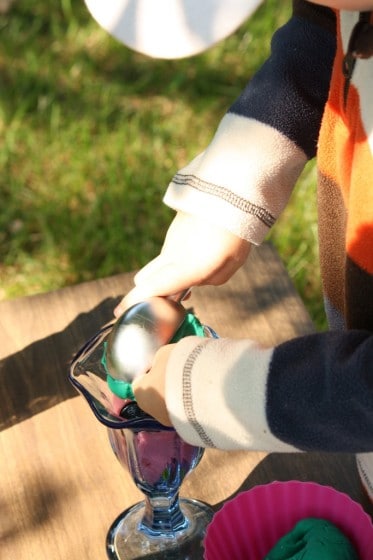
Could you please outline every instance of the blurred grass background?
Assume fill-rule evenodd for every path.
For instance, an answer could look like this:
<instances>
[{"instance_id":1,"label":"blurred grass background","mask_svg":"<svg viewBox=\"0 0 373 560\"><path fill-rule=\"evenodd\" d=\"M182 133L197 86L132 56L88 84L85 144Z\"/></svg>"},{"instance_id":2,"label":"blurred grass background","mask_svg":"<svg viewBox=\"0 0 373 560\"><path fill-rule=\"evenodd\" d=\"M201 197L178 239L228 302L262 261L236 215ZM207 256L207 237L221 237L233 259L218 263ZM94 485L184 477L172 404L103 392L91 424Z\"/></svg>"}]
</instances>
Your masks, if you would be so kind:
<instances>
[{"instance_id":1,"label":"blurred grass background","mask_svg":"<svg viewBox=\"0 0 373 560\"><path fill-rule=\"evenodd\" d=\"M250 20L232 36L206 53L186 60L172 61L153 60L129 50L101 30L88 13L82 0L16 0L5 10L6 0L1 0L0 84L0 300L44 291L141 267L158 253L173 212L160 203L166 186L175 172L206 147L226 110L267 55L273 31L290 16L290 3L267 0ZM298 183L290 204L268 237L276 246L318 329L325 328L318 264L315 195L315 166L311 161Z\"/></svg>"}]
</instances>

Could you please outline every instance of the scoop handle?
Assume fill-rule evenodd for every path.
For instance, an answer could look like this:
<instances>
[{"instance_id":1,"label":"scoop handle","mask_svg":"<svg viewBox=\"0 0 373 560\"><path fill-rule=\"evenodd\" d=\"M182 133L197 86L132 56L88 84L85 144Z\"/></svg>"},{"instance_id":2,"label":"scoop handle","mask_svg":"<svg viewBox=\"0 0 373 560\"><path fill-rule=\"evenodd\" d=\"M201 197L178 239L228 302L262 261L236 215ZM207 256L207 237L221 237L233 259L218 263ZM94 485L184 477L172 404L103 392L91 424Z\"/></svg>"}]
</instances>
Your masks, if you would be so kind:
<instances>
[{"instance_id":1,"label":"scoop handle","mask_svg":"<svg viewBox=\"0 0 373 560\"><path fill-rule=\"evenodd\" d=\"M187 297L191 292L192 288L186 288L186 289L176 294L168 296L167 297L178 303L181 303L184 299L188 298Z\"/></svg>"}]
</instances>

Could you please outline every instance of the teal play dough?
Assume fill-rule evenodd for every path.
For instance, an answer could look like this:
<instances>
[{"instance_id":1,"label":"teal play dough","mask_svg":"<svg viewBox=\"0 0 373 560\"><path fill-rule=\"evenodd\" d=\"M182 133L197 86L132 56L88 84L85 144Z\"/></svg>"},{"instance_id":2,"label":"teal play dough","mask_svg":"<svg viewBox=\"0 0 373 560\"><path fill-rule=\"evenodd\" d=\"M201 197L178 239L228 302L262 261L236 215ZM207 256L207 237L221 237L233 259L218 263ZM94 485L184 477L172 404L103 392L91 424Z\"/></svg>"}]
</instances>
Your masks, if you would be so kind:
<instances>
[{"instance_id":1,"label":"teal play dough","mask_svg":"<svg viewBox=\"0 0 373 560\"><path fill-rule=\"evenodd\" d=\"M172 339L171 342L174 343L187 336L197 336L204 337L204 328L196 316L192 313L188 312L185 317L184 320Z\"/></svg>"},{"instance_id":2,"label":"teal play dough","mask_svg":"<svg viewBox=\"0 0 373 560\"><path fill-rule=\"evenodd\" d=\"M179 328L170 342L173 343L187 336L204 336L204 327L193 313L188 312ZM107 374L107 382L110 389L114 394L123 399L130 399L135 401L135 397L132 390L132 384L122 380L117 380L110 375L108 371L106 357L106 342L105 345L105 349L102 357L101 362L104 367Z\"/></svg>"},{"instance_id":3,"label":"teal play dough","mask_svg":"<svg viewBox=\"0 0 373 560\"><path fill-rule=\"evenodd\" d=\"M110 389L114 394L123 399L135 400L134 394L132 388L132 384L129 383L123 380L114 379L110 374L107 374L107 382Z\"/></svg>"},{"instance_id":4,"label":"teal play dough","mask_svg":"<svg viewBox=\"0 0 373 560\"><path fill-rule=\"evenodd\" d=\"M263 560L360 560L356 550L349 539L332 523L324 519L312 518L307 518L298 522L292 530L279 540L271 551L267 554Z\"/></svg>"}]
</instances>

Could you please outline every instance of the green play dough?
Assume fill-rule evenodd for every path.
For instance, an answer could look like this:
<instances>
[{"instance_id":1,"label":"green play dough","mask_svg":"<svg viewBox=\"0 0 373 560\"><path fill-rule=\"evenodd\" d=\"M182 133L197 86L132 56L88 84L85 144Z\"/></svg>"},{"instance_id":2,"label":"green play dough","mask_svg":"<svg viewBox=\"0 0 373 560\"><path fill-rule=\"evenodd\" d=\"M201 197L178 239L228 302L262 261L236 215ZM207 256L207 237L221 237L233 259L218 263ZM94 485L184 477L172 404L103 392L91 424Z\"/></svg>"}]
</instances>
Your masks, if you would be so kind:
<instances>
[{"instance_id":1,"label":"green play dough","mask_svg":"<svg viewBox=\"0 0 373 560\"><path fill-rule=\"evenodd\" d=\"M170 342L173 343L178 341L187 336L197 336L204 337L205 335L203 326L198 319L193 313L188 312L185 317L181 325Z\"/></svg>"},{"instance_id":2,"label":"green play dough","mask_svg":"<svg viewBox=\"0 0 373 560\"><path fill-rule=\"evenodd\" d=\"M324 519L312 518L307 518L298 522L293 529L278 541L271 551L267 554L263 560L360 560L355 548L347 537L332 523Z\"/></svg>"},{"instance_id":3,"label":"green play dough","mask_svg":"<svg viewBox=\"0 0 373 560\"><path fill-rule=\"evenodd\" d=\"M135 400L134 394L132 388L132 384L127 382L123 380L119 380L114 378L109 374L107 374L107 382L110 389L114 394L123 399Z\"/></svg>"},{"instance_id":4,"label":"green play dough","mask_svg":"<svg viewBox=\"0 0 373 560\"><path fill-rule=\"evenodd\" d=\"M179 328L173 337L170 342L173 343L187 336L204 336L204 327L193 313L188 312ZM135 397L132 388L132 384L122 380L118 380L112 377L108 372L106 356L106 349L107 345L105 342L105 347L101 362L104 367L107 374L107 382L110 389L114 394L123 399L130 399L135 401Z\"/></svg>"}]
</instances>

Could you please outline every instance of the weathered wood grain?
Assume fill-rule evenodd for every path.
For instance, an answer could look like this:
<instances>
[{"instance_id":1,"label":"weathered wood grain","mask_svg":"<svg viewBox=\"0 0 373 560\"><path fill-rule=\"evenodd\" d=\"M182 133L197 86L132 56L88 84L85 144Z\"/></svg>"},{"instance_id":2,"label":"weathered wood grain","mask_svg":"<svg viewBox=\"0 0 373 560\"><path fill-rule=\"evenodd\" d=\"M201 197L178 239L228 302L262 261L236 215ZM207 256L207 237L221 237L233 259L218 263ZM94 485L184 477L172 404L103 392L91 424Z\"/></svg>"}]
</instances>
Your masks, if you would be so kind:
<instances>
[{"instance_id":1,"label":"weathered wood grain","mask_svg":"<svg viewBox=\"0 0 373 560\"><path fill-rule=\"evenodd\" d=\"M44 294L0 303L0 517L0 558L51 560L105 559L105 537L110 524L119 513L142 498L129 476L117 462L109 446L105 428L95 420L87 405L69 384L67 377L70 360L82 343L112 318L112 310L122 295L132 287L133 274L123 274ZM313 326L276 253L268 244L254 250L247 263L227 285L218 288L208 287L195 289L189 303L203 322L215 328L221 336L249 337L270 345L312 331ZM223 501L244 489L274 480L298 479L312 480L331 485L349 494L371 511L360 487L353 457L341 455L303 454L228 453L209 450L196 470L183 485L182 494L208 502L218 509Z\"/></svg>"}]
</instances>

